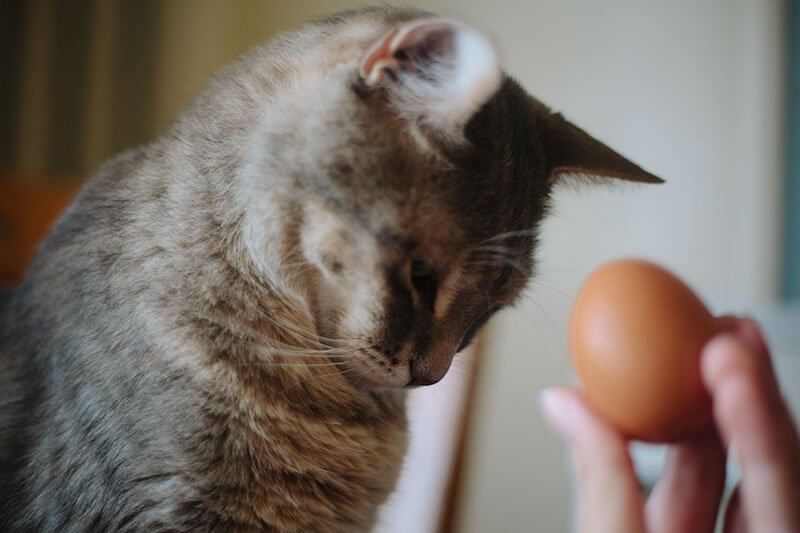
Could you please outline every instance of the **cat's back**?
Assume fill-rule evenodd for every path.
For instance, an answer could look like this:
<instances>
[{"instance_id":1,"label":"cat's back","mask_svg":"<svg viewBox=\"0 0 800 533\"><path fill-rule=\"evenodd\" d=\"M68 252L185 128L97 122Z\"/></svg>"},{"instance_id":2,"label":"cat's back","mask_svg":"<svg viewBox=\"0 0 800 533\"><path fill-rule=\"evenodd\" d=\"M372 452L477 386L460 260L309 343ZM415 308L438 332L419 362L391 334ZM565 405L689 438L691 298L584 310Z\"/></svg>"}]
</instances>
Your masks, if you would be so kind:
<instances>
[{"instance_id":1,"label":"cat's back","mask_svg":"<svg viewBox=\"0 0 800 533\"><path fill-rule=\"evenodd\" d=\"M87 183L40 247L23 283L15 289L3 306L0 327L0 525L3 530L35 529L42 530L86 530L111 526L104 517L116 516L128 503L146 501L145 493L162 490L146 481L129 487L119 481L148 476L164 462L178 459L177 446L159 429L167 424L180 427L170 409L192 417L190 396L176 391L187 390L188 376L155 367L160 363L150 356L162 348L146 332L149 326L136 309L144 304L155 280L147 280L147 253L154 257L154 231L147 231L146 217L156 226L160 221L151 215L158 207L164 175L153 172L153 145L126 152L105 163Z\"/></svg>"}]
</instances>

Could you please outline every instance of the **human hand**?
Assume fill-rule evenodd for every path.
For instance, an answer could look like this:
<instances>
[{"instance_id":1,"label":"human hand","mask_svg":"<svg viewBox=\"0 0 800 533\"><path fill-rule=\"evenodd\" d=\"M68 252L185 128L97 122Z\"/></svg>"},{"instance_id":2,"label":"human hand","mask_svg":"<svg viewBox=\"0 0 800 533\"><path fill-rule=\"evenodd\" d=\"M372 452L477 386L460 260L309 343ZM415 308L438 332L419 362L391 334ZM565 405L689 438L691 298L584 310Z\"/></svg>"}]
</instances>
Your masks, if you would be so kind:
<instances>
[{"instance_id":1,"label":"human hand","mask_svg":"<svg viewBox=\"0 0 800 533\"><path fill-rule=\"evenodd\" d=\"M756 323L751 320L726 317L719 319L724 331L706 344L701 357L702 378L713 400L713 414L718 433L672 446L658 483L646 501L636 479L626 440L589 407L577 389L555 388L544 390L541 397L542 410L549 423L575 452L578 479L578 516L577 529L580 533L621 532L713 532L725 480L725 449L733 443L743 477L726 513L725 532L800 532L800 440L789 411L780 394L767 347Z\"/></svg>"}]
</instances>

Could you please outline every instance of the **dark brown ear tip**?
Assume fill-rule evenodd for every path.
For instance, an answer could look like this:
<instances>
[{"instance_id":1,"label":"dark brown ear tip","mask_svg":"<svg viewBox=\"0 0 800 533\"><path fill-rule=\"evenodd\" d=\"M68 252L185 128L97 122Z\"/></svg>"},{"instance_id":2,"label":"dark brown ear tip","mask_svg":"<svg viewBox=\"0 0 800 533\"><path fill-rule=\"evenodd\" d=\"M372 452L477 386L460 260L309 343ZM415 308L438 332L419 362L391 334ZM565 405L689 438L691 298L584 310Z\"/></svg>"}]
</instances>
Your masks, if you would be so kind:
<instances>
[{"instance_id":1,"label":"dark brown ear tip","mask_svg":"<svg viewBox=\"0 0 800 533\"><path fill-rule=\"evenodd\" d=\"M658 176L655 175L640 166L625 160L630 166L618 175L616 177L624 180L646 184L650 184L657 185L666 183L666 181Z\"/></svg>"},{"instance_id":2,"label":"dark brown ear tip","mask_svg":"<svg viewBox=\"0 0 800 533\"><path fill-rule=\"evenodd\" d=\"M626 172L625 175L618 175L617 177L628 181L657 185L666 183L665 180L634 164L635 170Z\"/></svg>"},{"instance_id":3,"label":"dark brown ear tip","mask_svg":"<svg viewBox=\"0 0 800 533\"><path fill-rule=\"evenodd\" d=\"M649 184L657 184L655 185L667 183L664 179L663 179L659 177L648 173L644 175L644 179L642 181Z\"/></svg>"}]
</instances>

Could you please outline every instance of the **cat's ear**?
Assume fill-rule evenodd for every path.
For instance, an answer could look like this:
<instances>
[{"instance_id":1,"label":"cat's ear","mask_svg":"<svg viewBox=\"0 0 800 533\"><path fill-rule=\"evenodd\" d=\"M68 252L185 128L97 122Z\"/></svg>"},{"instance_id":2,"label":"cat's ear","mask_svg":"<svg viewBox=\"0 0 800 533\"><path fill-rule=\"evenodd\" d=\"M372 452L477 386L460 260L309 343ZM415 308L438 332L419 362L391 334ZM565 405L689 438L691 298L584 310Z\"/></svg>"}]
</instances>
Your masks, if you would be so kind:
<instances>
[{"instance_id":1,"label":"cat's ear","mask_svg":"<svg viewBox=\"0 0 800 533\"><path fill-rule=\"evenodd\" d=\"M547 172L553 183L572 178L594 180L611 178L640 183L663 183L662 179L648 172L593 137L567 120L559 113L553 113L542 104L537 115L542 144L547 162Z\"/></svg>"},{"instance_id":2,"label":"cat's ear","mask_svg":"<svg viewBox=\"0 0 800 533\"><path fill-rule=\"evenodd\" d=\"M496 53L488 39L474 29L457 22L436 18L426 18L405 23L394 28L375 43L363 59L359 71L362 82L368 89L385 91L390 105L400 115L441 130L463 131L463 127L475 113L499 88L502 77Z\"/></svg>"}]
</instances>

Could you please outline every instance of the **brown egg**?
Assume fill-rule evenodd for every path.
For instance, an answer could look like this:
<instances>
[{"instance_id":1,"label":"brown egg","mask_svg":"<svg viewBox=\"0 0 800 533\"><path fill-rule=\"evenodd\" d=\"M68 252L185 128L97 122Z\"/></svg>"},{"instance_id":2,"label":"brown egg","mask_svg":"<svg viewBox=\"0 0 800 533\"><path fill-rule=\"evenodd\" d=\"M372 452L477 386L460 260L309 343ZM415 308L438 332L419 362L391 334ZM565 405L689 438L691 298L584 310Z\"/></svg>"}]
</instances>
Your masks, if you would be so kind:
<instances>
[{"instance_id":1,"label":"brown egg","mask_svg":"<svg viewBox=\"0 0 800 533\"><path fill-rule=\"evenodd\" d=\"M585 395L596 410L620 431L630 438L653 442L672 442L688 438L707 430L710 424L710 400L701 381L699 360L702 347L716 331L714 319L699 298L679 279L661 267L645 261L628 259L607 263L592 274L583 285L575 301L570 327L570 341L574 364Z\"/></svg>"}]
</instances>

